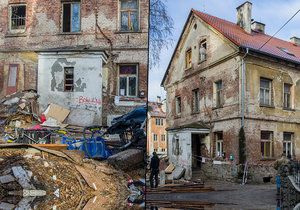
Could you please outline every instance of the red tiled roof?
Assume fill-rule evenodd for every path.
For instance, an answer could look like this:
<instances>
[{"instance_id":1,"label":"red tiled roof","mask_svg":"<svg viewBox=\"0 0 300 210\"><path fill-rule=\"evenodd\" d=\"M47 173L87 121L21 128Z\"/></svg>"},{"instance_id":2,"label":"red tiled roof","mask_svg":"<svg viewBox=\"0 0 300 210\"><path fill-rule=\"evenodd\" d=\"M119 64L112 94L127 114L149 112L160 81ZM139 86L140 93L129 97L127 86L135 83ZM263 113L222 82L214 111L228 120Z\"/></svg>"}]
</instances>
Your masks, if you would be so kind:
<instances>
[{"instance_id":1,"label":"red tiled roof","mask_svg":"<svg viewBox=\"0 0 300 210\"><path fill-rule=\"evenodd\" d=\"M236 24L217 17L213 16L207 14L193 9L192 12L200 18L205 22L214 28L235 44L240 47L247 48L254 50L258 50L262 53L264 53L287 60L298 63L300 63L300 46L297 46L290 42L279 39L274 37L262 48L261 48L264 44L270 37L269 35L256 32L253 31L249 34ZM287 49L289 53L294 55L290 55L279 48Z\"/></svg>"},{"instance_id":2,"label":"red tiled roof","mask_svg":"<svg viewBox=\"0 0 300 210\"><path fill-rule=\"evenodd\" d=\"M166 117L166 113L163 111L161 106L163 105L161 103L153 102L148 102L149 111L148 112L151 117L159 117L164 118Z\"/></svg>"}]
</instances>

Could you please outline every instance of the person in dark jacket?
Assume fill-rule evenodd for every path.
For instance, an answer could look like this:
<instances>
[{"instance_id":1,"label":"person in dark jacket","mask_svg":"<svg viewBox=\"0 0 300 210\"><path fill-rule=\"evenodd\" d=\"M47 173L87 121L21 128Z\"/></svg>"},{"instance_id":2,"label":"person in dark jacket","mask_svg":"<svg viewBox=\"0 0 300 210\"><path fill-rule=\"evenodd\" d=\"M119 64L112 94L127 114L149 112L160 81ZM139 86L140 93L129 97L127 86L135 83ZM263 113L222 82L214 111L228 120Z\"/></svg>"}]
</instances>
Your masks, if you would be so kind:
<instances>
[{"instance_id":1,"label":"person in dark jacket","mask_svg":"<svg viewBox=\"0 0 300 210\"><path fill-rule=\"evenodd\" d=\"M151 172L150 177L150 182L151 188L157 188L158 184L159 165L159 163L160 161L158 156L156 152L153 152L153 157L151 158L150 167ZM155 180L155 184L154 182Z\"/></svg>"}]
</instances>

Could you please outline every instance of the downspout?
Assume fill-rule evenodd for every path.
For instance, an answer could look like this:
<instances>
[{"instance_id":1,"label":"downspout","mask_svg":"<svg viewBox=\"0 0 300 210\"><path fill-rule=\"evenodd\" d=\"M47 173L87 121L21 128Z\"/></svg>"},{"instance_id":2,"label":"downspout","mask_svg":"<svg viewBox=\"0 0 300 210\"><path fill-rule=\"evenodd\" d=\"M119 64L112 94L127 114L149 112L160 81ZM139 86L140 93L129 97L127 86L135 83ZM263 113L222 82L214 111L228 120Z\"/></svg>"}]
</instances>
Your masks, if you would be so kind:
<instances>
[{"instance_id":1,"label":"downspout","mask_svg":"<svg viewBox=\"0 0 300 210\"><path fill-rule=\"evenodd\" d=\"M241 89L242 87L241 94L241 127L244 128L245 114L245 84L246 70L244 58L248 55L249 51L249 48L246 48L246 53L242 58L242 82Z\"/></svg>"}]
</instances>

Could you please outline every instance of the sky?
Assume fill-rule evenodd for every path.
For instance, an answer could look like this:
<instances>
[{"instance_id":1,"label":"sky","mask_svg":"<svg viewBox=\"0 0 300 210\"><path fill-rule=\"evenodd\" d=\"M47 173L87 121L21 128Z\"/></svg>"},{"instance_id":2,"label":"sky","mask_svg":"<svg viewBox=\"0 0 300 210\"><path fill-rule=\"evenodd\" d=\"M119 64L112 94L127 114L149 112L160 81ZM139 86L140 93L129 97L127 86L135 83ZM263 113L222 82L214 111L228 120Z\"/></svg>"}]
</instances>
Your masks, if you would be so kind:
<instances>
[{"instance_id":1,"label":"sky","mask_svg":"<svg viewBox=\"0 0 300 210\"><path fill-rule=\"evenodd\" d=\"M162 51L160 65L156 68L149 70L149 101L155 101L158 95L165 99L165 90L160 86L161 82L176 46L178 40L189 13L192 8L229 21L236 23L236 7L237 7L245 2L245 0L165 0L168 11L174 22L174 29L172 38L174 41L172 46ZM300 9L300 0L252 0L252 18L257 21L266 24L265 31L267 34L272 35L290 18ZM281 39L289 41L290 38L294 36L300 37L300 12L275 36Z\"/></svg>"}]
</instances>

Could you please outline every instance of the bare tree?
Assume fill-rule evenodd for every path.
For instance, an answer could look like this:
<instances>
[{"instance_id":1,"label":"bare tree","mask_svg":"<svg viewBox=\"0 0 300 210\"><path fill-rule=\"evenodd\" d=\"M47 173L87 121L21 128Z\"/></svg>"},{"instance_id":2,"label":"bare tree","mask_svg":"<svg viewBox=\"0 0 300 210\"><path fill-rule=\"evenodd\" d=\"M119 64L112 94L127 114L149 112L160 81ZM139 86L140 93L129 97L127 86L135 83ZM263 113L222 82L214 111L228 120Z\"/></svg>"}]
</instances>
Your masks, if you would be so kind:
<instances>
[{"instance_id":1,"label":"bare tree","mask_svg":"<svg viewBox=\"0 0 300 210\"><path fill-rule=\"evenodd\" d=\"M173 20L169 15L167 9L167 7L164 0L150 0L150 30L149 34L150 38L150 61L149 65L151 70L154 67L159 65L160 59L160 55L163 48L168 48L173 42L172 36L174 27L172 26L174 25Z\"/></svg>"}]
</instances>

